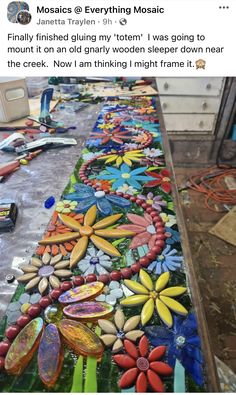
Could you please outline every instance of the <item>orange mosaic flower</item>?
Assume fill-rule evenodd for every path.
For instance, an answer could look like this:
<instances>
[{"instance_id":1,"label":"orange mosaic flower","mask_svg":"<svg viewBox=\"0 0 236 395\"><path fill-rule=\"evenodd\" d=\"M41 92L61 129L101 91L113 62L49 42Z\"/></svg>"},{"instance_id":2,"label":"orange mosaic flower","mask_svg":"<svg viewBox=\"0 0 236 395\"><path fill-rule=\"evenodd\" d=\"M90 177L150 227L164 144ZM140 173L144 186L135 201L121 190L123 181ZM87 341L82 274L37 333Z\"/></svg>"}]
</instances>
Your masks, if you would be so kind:
<instances>
[{"instance_id":1,"label":"orange mosaic flower","mask_svg":"<svg viewBox=\"0 0 236 395\"><path fill-rule=\"evenodd\" d=\"M155 108L154 110L153 106L151 106L147 107L145 109L145 107L138 109L135 110L135 112L141 115L150 114L151 114L155 112Z\"/></svg>"},{"instance_id":2,"label":"orange mosaic flower","mask_svg":"<svg viewBox=\"0 0 236 395\"><path fill-rule=\"evenodd\" d=\"M136 136L133 136L132 139L133 142L143 144L147 142L149 137L148 136L146 133L141 133Z\"/></svg>"},{"instance_id":3,"label":"orange mosaic flower","mask_svg":"<svg viewBox=\"0 0 236 395\"><path fill-rule=\"evenodd\" d=\"M65 243L61 244L45 245L41 245L37 247L36 252L37 255L42 256L46 252L47 252L53 256L55 256L60 253L64 256L65 256L70 252L73 250L74 246L76 243L76 241L72 241ZM55 211L44 235L44 238L52 237L53 236L66 233L70 231L71 230L67 227L59 220L58 213ZM77 214L72 212L67 215L75 219L79 222L82 223L83 221L84 215L82 214Z\"/></svg>"},{"instance_id":4,"label":"orange mosaic flower","mask_svg":"<svg viewBox=\"0 0 236 395\"><path fill-rule=\"evenodd\" d=\"M89 181L92 183L92 187L98 187L102 189L103 190L109 190L111 189L111 185L110 181L104 180L100 180L94 179Z\"/></svg>"}]
</instances>

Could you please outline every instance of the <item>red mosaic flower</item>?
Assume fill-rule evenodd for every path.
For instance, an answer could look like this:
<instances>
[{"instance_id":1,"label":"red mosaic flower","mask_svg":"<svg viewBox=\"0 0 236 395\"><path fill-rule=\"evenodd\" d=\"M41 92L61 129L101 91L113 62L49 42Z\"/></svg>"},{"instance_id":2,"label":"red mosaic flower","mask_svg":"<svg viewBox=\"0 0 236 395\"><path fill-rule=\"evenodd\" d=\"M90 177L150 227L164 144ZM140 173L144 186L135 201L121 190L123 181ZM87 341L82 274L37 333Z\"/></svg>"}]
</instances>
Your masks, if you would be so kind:
<instances>
[{"instance_id":1,"label":"red mosaic flower","mask_svg":"<svg viewBox=\"0 0 236 395\"><path fill-rule=\"evenodd\" d=\"M170 172L166 169L164 169L159 172L161 173L149 172L147 171L146 173L147 175L152 177L156 179L151 181L150 181L146 184L143 186L148 187L152 187L159 186L164 192L169 193L170 193L171 189L170 178Z\"/></svg>"},{"instance_id":2,"label":"red mosaic flower","mask_svg":"<svg viewBox=\"0 0 236 395\"><path fill-rule=\"evenodd\" d=\"M106 144L110 141L112 141L118 144L122 144L124 143L123 139L124 140L130 139L130 135L129 137L130 132L128 131L120 131L119 128L115 128L113 131L109 130L104 130L100 133L95 132L91 133L90 137L93 139L102 139L101 142L101 144Z\"/></svg>"},{"instance_id":3,"label":"red mosaic flower","mask_svg":"<svg viewBox=\"0 0 236 395\"><path fill-rule=\"evenodd\" d=\"M127 370L121 377L118 384L121 389L130 387L135 384L136 392L147 392L148 386L155 392L164 392L165 389L160 376L167 376L172 374L173 370L169 365L159 360L164 356L166 350L166 346L158 346L149 352L149 343L147 337L143 336L140 340L137 348L130 340L124 340L124 347L127 353L125 354L120 354L113 356L113 359L120 368Z\"/></svg>"}]
</instances>

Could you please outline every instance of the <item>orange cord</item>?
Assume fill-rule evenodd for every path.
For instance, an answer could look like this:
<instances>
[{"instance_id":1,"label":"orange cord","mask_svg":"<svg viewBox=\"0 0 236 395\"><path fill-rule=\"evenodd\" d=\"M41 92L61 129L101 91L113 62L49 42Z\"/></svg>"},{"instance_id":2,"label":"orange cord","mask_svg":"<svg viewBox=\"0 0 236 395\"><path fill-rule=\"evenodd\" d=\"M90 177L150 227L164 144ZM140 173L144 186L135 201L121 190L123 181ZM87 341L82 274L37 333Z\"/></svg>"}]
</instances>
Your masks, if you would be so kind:
<instances>
[{"instance_id":1,"label":"orange cord","mask_svg":"<svg viewBox=\"0 0 236 395\"><path fill-rule=\"evenodd\" d=\"M228 176L234 177L236 181L236 168L230 168L226 166L219 167L215 167L209 168L196 175L190 176L188 184L189 188L201 193L205 193L205 206L212 211L220 212L221 211L227 211L214 208L213 204L215 203L221 205L225 204L230 205L236 205L236 189L229 190L226 185L224 181L225 177Z\"/></svg>"}]
</instances>

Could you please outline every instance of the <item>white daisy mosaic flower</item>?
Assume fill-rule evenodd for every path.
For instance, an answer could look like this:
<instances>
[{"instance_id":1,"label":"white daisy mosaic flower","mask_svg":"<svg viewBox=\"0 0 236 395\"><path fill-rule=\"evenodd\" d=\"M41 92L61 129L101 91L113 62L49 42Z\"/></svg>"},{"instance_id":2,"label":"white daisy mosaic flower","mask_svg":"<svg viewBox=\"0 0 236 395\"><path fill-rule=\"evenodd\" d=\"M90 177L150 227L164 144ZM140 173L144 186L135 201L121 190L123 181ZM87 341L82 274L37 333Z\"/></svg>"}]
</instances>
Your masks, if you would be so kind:
<instances>
[{"instance_id":1,"label":"white daisy mosaic flower","mask_svg":"<svg viewBox=\"0 0 236 395\"><path fill-rule=\"evenodd\" d=\"M134 150L138 148L138 144L132 143L125 143L124 146L125 149L134 149Z\"/></svg>"},{"instance_id":2,"label":"white daisy mosaic flower","mask_svg":"<svg viewBox=\"0 0 236 395\"><path fill-rule=\"evenodd\" d=\"M85 276L89 274L93 274L94 273L100 275L104 274L108 274L108 272L112 270L112 262L111 257L107 255L101 250L97 250L93 247L91 247L87 249L87 253L85 257L85 258L80 261L79 262L77 266Z\"/></svg>"},{"instance_id":3,"label":"white daisy mosaic flower","mask_svg":"<svg viewBox=\"0 0 236 395\"><path fill-rule=\"evenodd\" d=\"M169 214L164 213L160 213L160 216L165 224L165 226L170 227L171 227L176 224L176 216Z\"/></svg>"},{"instance_id":4,"label":"white daisy mosaic flower","mask_svg":"<svg viewBox=\"0 0 236 395\"><path fill-rule=\"evenodd\" d=\"M125 183L126 184L124 184L116 190L118 191L116 192L121 192L125 194L133 195L137 193L138 191L138 190L131 186L129 186L129 185Z\"/></svg>"},{"instance_id":5,"label":"white daisy mosaic flower","mask_svg":"<svg viewBox=\"0 0 236 395\"><path fill-rule=\"evenodd\" d=\"M96 299L96 301L105 302L113 306L122 298L125 296L126 297L133 295L133 291L132 293L124 284L121 284L117 281L111 281L109 285L110 286L105 286L103 290L103 293L99 295Z\"/></svg>"},{"instance_id":6,"label":"white daisy mosaic flower","mask_svg":"<svg viewBox=\"0 0 236 395\"><path fill-rule=\"evenodd\" d=\"M87 161L93 159L98 156L102 154L103 154L103 150L102 150L98 152L90 152L82 154L82 157L84 161Z\"/></svg>"},{"instance_id":7,"label":"white daisy mosaic flower","mask_svg":"<svg viewBox=\"0 0 236 395\"><path fill-rule=\"evenodd\" d=\"M145 150L143 151L146 156L152 158L158 157L163 155L163 153L160 149L150 148L152 149L148 148L145 148L147 149L143 149Z\"/></svg>"}]
</instances>

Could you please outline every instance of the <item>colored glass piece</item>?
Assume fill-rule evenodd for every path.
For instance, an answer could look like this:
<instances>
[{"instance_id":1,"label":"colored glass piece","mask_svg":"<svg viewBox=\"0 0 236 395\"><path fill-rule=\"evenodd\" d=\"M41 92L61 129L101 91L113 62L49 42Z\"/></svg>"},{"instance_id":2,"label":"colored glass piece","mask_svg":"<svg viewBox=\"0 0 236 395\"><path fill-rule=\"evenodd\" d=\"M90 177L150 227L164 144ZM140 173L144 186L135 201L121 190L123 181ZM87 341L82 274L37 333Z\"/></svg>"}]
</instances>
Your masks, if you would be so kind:
<instances>
[{"instance_id":1,"label":"colored glass piece","mask_svg":"<svg viewBox=\"0 0 236 395\"><path fill-rule=\"evenodd\" d=\"M63 337L64 342L70 347L71 347L74 352L79 355L81 354L85 356L90 356L88 355L99 357L102 355L104 349L102 344L98 336L87 327L80 322L76 322L72 320L68 319L62 319L58 325L58 327Z\"/></svg>"},{"instance_id":2,"label":"colored glass piece","mask_svg":"<svg viewBox=\"0 0 236 395\"><path fill-rule=\"evenodd\" d=\"M48 209L50 209L55 203L55 198L52 196L50 196L44 203L44 207Z\"/></svg>"},{"instance_id":3,"label":"colored glass piece","mask_svg":"<svg viewBox=\"0 0 236 395\"><path fill-rule=\"evenodd\" d=\"M103 302L89 301L87 302L77 303L70 305L66 306L63 310L64 314L70 318L88 321L95 321L99 319L100 318L104 318L110 316L113 310L113 307L107 303Z\"/></svg>"},{"instance_id":4,"label":"colored glass piece","mask_svg":"<svg viewBox=\"0 0 236 395\"><path fill-rule=\"evenodd\" d=\"M105 285L101 282L90 282L92 283L85 284L81 286L71 289L63 293L59 298L59 302L63 304L68 304L73 303L80 302L92 299L99 295L102 291Z\"/></svg>"},{"instance_id":5,"label":"colored glass piece","mask_svg":"<svg viewBox=\"0 0 236 395\"><path fill-rule=\"evenodd\" d=\"M53 387L56 382L59 375L62 367L63 357L63 350L61 346L61 342L59 333L57 328L55 324L50 324L46 326L39 345L38 356L38 367L39 375L44 384L49 388Z\"/></svg>"},{"instance_id":6,"label":"colored glass piece","mask_svg":"<svg viewBox=\"0 0 236 395\"><path fill-rule=\"evenodd\" d=\"M28 363L31 359L34 353L38 346L40 338L43 328L43 322L42 318L38 317L33 320L23 328L13 342L6 356L5 363L5 368L7 372L12 374L19 375L24 369Z\"/></svg>"},{"instance_id":7,"label":"colored glass piece","mask_svg":"<svg viewBox=\"0 0 236 395\"><path fill-rule=\"evenodd\" d=\"M58 304L54 304L56 305L50 305L45 309L44 313L44 317L47 323L58 323L63 317L63 311L62 307Z\"/></svg>"}]
</instances>

